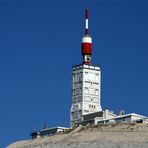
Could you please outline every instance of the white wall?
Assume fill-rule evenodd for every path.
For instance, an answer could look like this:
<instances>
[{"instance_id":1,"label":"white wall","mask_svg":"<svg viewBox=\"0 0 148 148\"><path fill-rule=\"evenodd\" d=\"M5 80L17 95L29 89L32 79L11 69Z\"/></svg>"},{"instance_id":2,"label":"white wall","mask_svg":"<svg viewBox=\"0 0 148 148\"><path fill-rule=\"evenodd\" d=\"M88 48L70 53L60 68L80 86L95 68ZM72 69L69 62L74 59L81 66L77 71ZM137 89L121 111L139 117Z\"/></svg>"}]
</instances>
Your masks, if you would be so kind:
<instances>
[{"instance_id":1,"label":"white wall","mask_svg":"<svg viewBox=\"0 0 148 148\"><path fill-rule=\"evenodd\" d=\"M102 109L100 104L101 88L101 72L99 67L86 65L82 65L74 67L73 66L72 77L72 97L71 116L71 126L74 126L72 125L74 121L81 121L83 115L95 112L101 111Z\"/></svg>"}]
</instances>

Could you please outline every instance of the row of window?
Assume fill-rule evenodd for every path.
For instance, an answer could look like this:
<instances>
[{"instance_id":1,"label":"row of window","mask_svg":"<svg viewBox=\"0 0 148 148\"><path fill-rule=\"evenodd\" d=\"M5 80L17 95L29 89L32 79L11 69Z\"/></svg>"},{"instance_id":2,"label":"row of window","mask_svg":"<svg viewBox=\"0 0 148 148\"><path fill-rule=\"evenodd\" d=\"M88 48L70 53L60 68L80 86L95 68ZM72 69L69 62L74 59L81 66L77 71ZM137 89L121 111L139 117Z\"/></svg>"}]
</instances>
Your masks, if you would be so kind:
<instances>
[{"instance_id":1,"label":"row of window","mask_svg":"<svg viewBox=\"0 0 148 148\"><path fill-rule=\"evenodd\" d=\"M99 98L97 97L93 97L85 96L85 101L88 102L98 103L99 102Z\"/></svg>"},{"instance_id":2,"label":"row of window","mask_svg":"<svg viewBox=\"0 0 148 148\"><path fill-rule=\"evenodd\" d=\"M73 103L82 102L82 97L80 96L78 97L74 97L73 99Z\"/></svg>"},{"instance_id":3,"label":"row of window","mask_svg":"<svg viewBox=\"0 0 148 148\"><path fill-rule=\"evenodd\" d=\"M95 109L97 107L94 105L89 105L89 108Z\"/></svg>"},{"instance_id":4,"label":"row of window","mask_svg":"<svg viewBox=\"0 0 148 148\"><path fill-rule=\"evenodd\" d=\"M99 74L92 73L90 72L91 73L85 72L85 80L98 81L99 81Z\"/></svg>"},{"instance_id":5,"label":"row of window","mask_svg":"<svg viewBox=\"0 0 148 148\"><path fill-rule=\"evenodd\" d=\"M82 80L82 73L76 73L78 74L73 74L73 82L83 81Z\"/></svg>"},{"instance_id":6,"label":"row of window","mask_svg":"<svg viewBox=\"0 0 148 148\"><path fill-rule=\"evenodd\" d=\"M88 110L84 110L85 113L88 113L90 111Z\"/></svg>"},{"instance_id":7,"label":"row of window","mask_svg":"<svg viewBox=\"0 0 148 148\"><path fill-rule=\"evenodd\" d=\"M82 103L77 104L73 105L73 110L80 110L82 107Z\"/></svg>"},{"instance_id":8,"label":"row of window","mask_svg":"<svg viewBox=\"0 0 148 148\"><path fill-rule=\"evenodd\" d=\"M82 82L75 82L77 83L73 83L73 89L75 89L80 88L78 89L82 88ZM94 85L98 85L95 87L98 87L99 83L93 82L85 81L85 83L91 85L89 84Z\"/></svg>"},{"instance_id":9,"label":"row of window","mask_svg":"<svg viewBox=\"0 0 148 148\"><path fill-rule=\"evenodd\" d=\"M99 94L99 89L94 89L86 87L85 88L85 94L100 95Z\"/></svg>"},{"instance_id":10,"label":"row of window","mask_svg":"<svg viewBox=\"0 0 148 148\"><path fill-rule=\"evenodd\" d=\"M76 119L82 117L82 111L81 110L79 111L73 112L71 113L71 117L72 119Z\"/></svg>"},{"instance_id":11,"label":"row of window","mask_svg":"<svg viewBox=\"0 0 148 148\"><path fill-rule=\"evenodd\" d=\"M99 74L97 74L89 72L90 73L86 72L85 71L84 79L87 80L95 81L99 81ZM80 73L74 74L73 75L73 82L75 82L82 81L83 75L81 71Z\"/></svg>"},{"instance_id":12,"label":"row of window","mask_svg":"<svg viewBox=\"0 0 148 148\"><path fill-rule=\"evenodd\" d=\"M82 94L82 88L78 88L80 89L73 89L72 91L72 95L78 95Z\"/></svg>"},{"instance_id":13,"label":"row of window","mask_svg":"<svg viewBox=\"0 0 148 148\"><path fill-rule=\"evenodd\" d=\"M100 83L96 82L85 81L85 83L91 84L95 84L98 85Z\"/></svg>"},{"instance_id":14,"label":"row of window","mask_svg":"<svg viewBox=\"0 0 148 148\"><path fill-rule=\"evenodd\" d=\"M82 87L82 82L76 82L78 83L73 83L73 89L80 88Z\"/></svg>"},{"instance_id":15,"label":"row of window","mask_svg":"<svg viewBox=\"0 0 148 148\"><path fill-rule=\"evenodd\" d=\"M85 94L96 95L98 96L99 94L99 89L94 89L85 87ZM73 97L75 95L81 95L82 93L82 88L78 89L74 89L73 88L72 93Z\"/></svg>"}]
</instances>

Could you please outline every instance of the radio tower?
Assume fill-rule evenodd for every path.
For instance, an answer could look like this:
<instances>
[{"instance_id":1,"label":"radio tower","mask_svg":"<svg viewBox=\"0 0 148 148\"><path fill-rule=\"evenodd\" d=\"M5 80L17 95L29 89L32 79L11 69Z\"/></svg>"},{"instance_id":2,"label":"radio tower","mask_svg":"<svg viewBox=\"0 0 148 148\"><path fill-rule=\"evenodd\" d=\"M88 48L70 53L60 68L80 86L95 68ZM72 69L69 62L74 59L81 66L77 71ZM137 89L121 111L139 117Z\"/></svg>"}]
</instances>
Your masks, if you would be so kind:
<instances>
[{"instance_id":1,"label":"radio tower","mask_svg":"<svg viewBox=\"0 0 148 148\"><path fill-rule=\"evenodd\" d=\"M83 38L82 37L82 42L81 47L82 45L82 49L81 53L82 53L83 60L82 64L77 65L72 67L72 104L70 114L70 121L71 127L78 125L76 124L83 121L83 115L89 114L97 112L102 111L101 104L100 105L101 87L101 72L100 67L92 65L91 63L92 47L92 39L88 34L88 8L86 8L85 15L85 34Z\"/></svg>"}]
</instances>

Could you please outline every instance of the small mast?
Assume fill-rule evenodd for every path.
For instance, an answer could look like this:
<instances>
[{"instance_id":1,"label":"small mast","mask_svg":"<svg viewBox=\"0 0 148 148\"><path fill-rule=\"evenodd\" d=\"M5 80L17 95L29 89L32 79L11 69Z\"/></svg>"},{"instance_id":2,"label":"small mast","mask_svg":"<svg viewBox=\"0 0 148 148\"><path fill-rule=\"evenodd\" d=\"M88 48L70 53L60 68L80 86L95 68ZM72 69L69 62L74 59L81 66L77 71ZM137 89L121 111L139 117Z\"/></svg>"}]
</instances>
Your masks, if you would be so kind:
<instances>
[{"instance_id":1,"label":"small mast","mask_svg":"<svg viewBox=\"0 0 148 148\"><path fill-rule=\"evenodd\" d=\"M81 47L82 49L83 65L84 64L90 65L91 64L91 60L92 48L92 39L88 34L88 8L86 8L85 13L85 34L83 38L82 39Z\"/></svg>"},{"instance_id":2,"label":"small mast","mask_svg":"<svg viewBox=\"0 0 148 148\"><path fill-rule=\"evenodd\" d=\"M85 35L88 35L88 8L86 8L85 15Z\"/></svg>"}]
</instances>

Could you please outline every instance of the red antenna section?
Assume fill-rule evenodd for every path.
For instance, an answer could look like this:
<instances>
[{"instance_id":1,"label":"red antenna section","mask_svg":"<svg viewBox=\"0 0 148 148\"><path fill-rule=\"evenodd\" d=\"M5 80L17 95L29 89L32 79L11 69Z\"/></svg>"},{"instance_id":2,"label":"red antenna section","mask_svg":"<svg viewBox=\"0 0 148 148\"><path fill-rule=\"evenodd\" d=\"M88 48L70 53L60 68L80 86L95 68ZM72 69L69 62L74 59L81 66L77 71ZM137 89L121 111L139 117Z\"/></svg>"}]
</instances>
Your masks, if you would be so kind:
<instances>
[{"instance_id":1,"label":"red antenna section","mask_svg":"<svg viewBox=\"0 0 148 148\"><path fill-rule=\"evenodd\" d=\"M88 34L88 8L86 8L85 13L85 34L83 38L82 39L82 43L81 47L82 45L82 49L83 63L86 64L90 64L91 62L92 47L92 39Z\"/></svg>"}]
</instances>

